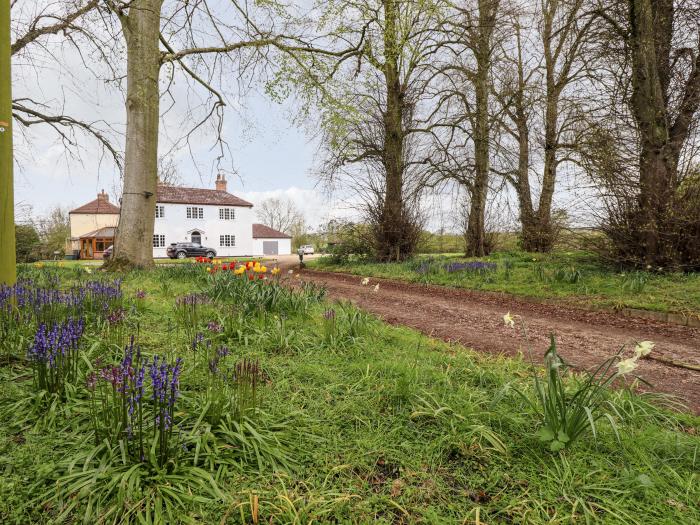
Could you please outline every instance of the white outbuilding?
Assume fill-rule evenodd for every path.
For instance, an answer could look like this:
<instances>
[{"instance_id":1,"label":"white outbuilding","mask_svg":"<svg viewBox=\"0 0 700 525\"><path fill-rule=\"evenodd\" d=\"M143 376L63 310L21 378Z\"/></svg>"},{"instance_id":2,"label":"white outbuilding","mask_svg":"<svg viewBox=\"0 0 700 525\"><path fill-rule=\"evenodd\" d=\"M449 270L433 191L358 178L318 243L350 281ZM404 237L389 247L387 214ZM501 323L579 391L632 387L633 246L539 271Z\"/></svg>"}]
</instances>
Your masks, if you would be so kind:
<instances>
[{"instance_id":1,"label":"white outbuilding","mask_svg":"<svg viewBox=\"0 0 700 525\"><path fill-rule=\"evenodd\" d=\"M254 223L252 227L254 250L255 254L264 255L287 255L291 254L291 236L262 224Z\"/></svg>"}]
</instances>

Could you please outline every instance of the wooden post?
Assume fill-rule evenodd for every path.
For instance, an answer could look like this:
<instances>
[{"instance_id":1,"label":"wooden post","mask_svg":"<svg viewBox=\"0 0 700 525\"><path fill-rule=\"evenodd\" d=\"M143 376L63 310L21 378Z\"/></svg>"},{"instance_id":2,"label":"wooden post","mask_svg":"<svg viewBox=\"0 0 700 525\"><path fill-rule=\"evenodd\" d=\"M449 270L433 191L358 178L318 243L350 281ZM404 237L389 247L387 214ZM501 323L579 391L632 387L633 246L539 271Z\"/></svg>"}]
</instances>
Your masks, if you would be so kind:
<instances>
[{"instance_id":1,"label":"wooden post","mask_svg":"<svg viewBox=\"0 0 700 525\"><path fill-rule=\"evenodd\" d=\"M16 264L14 210L13 169L12 128L11 66L10 33L10 0L0 0L0 284L13 285L16 280Z\"/></svg>"}]
</instances>

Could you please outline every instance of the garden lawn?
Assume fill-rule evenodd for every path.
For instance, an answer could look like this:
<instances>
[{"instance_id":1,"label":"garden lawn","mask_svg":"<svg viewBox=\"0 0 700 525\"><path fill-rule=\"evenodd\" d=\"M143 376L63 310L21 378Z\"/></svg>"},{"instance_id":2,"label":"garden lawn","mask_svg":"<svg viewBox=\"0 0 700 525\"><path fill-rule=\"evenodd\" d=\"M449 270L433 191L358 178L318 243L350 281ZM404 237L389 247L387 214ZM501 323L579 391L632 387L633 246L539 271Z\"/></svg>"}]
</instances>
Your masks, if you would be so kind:
<instances>
[{"instance_id":1,"label":"garden lawn","mask_svg":"<svg viewBox=\"0 0 700 525\"><path fill-rule=\"evenodd\" d=\"M347 305L319 302L319 291L290 277L300 294L297 298L248 297L233 275L208 275L199 264L126 274L122 286L126 318L118 325L98 322L87 325L80 376L62 401L37 395L30 365L24 360L29 338L4 351L0 373L0 523L92 523L103 522L204 523L563 523L577 522L690 524L700 522L700 418L666 411L650 403L654 396L630 394L625 388L609 394L616 428L603 419L598 422L596 440L591 433L561 452L552 452L535 437L542 421L516 389L534 400L530 368L522 361L489 357L425 337L411 330L391 327ZM184 358L179 397L173 420L180 440L172 453L176 467L160 469L129 461L117 448L111 453L96 446L89 416L90 395L84 381L98 356L104 365L121 359L119 347L132 333L144 353ZM254 410L231 433L207 422L206 392L211 368L203 354L225 344L231 366L244 358L258 362L263 371ZM185 319L175 306L176 299L195 291L213 298ZM96 278L68 268L50 270L66 286ZM20 275L41 282L48 269L20 268ZM521 260L512 276L532 270ZM200 347L191 343L193 330L204 337Z\"/></svg>"},{"instance_id":2,"label":"garden lawn","mask_svg":"<svg viewBox=\"0 0 700 525\"><path fill-rule=\"evenodd\" d=\"M676 272L616 271L601 265L593 254L577 251L536 254L521 252L499 252L483 258L465 258L454 255L434 256L419 256L403 263L376 263L359 260L336 262L329 256L309 262L310 268L351 273L359 275L506 293L541 300L553 300L580 307L633 308L664 312L680 313L691 316L700 316L700 273L685 274ZM473 264L471 268L451 270L449 264L470 263L488 263L485 269Z\"/></svg>"}]
</instances>

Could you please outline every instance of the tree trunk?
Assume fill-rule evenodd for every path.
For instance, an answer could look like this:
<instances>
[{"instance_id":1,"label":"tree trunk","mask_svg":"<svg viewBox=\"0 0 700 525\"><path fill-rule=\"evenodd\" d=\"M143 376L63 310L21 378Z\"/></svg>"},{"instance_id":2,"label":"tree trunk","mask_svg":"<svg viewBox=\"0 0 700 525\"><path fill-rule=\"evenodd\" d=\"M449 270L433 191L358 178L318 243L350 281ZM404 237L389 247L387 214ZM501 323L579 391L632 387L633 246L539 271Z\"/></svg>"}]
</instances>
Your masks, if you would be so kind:
<instances>
[{"instance_id":1,"label":"tree trunk","mask_svg":"<svg viewBox=\"0 0 700 525\"><path fill-rule=\"evenodd\" d=\"M630 0L630 17L632 57L632 100L633 112L640 134L640 188L638 200L644 261L649 266L663 265L667 260L661 240L662 231L666 222L665 216L673 207L673 194L677 177L677 160L680 149L672 144L667 105L670 79L670 45L672 33L673 0L662 0L657 3L650 0ZM685 142L684 137L679 143Z\"/></svg>"},{"instance_id":2,"label":"tree trunk","mask_svg":"<svg viewBox=\"0 0 700 525\"><path fill-rule=\"evenodd\" d=\"M127 45L127 95L126 104L127 120L124 182L119 223L111 265L118 267L148 267L153 265L152 243L155 215L157 180L159 109L159 79L160 61L159 38L162 0L134 0L130 5L128 14L120 17Z\"/></svg>"},{"instance_id":3,"label":"tree trunk","mask_svg":"<svg viewBox=\"0 0 700 525\"><path fill-rule=\"evenodd\" d=\"M386 85L386 112L384 116L384 155L383 162L385 170L386 184L379 229L377 254L381 260L401 260L409 254L410 249L406 244L403 193L403 149L404 141L403 118L403 94L399 75L397 31L396 23L398 16L395 0L384 0L385 17L384 46L384 74Z\"/></svg>"},{"instance_id":4,"label":"tree trunk","mask_svg":"<svg viewBox=\"0 0 700 525\"><path fill-rule=\"evenodd\" d=\"M16 282L16 262L14 208L13 171L12 112L11 81L10 21L10 0L0 0L0 284L11 285Z\"/></svg>"},{"instance_id":5,"label":"tree trunk","mask_svg":"<svg viewBox=\"0 0 700 525\"><path fill-rule=\"evenodd\" d=\"M474 134L475 156L475 176L471 194L471 204L467 229L467 237L466 255L480 257L488 254L489 249L486 240L485 217L490 165L489 160L490 150L489 146L488 99L488 66L484 67L483 63L479 61L477 76L477 81L475 85L476 109Z\"/></svg>"},{"instance_id":6,"label":"tree trunk","mask_svg":"<svg viewBox=\"0 0 700 525\"><path fill-rule=\"evenodd\" d=\"M491 60L492 35L494 30L495 16L498 6L498 2L493 0L479 0L479 32L475 48L475 54L477 65L476 79L474 83L475 95L474 134L475 162L475 175L471 190L471 202L466 235L466 255L480 257L488 254L492 248L487 241L486 237L485 218L490 168L490 136L489 103Z\"/></svg>"}]
</instances>

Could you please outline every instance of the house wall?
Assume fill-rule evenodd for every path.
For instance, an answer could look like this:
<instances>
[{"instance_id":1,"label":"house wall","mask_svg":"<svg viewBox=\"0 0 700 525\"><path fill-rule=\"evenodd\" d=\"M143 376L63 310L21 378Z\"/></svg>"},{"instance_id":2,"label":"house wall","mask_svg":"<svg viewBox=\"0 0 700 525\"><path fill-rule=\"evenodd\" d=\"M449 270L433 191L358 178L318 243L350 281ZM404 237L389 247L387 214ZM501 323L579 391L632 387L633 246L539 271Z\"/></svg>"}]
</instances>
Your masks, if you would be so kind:
<instances>
[{"instance_id":1,"label":"house wall","mask_svg":"<svg viewBox=\"0 0 700 525\"><path fill-rule=\"evenodd\" d=\"M200 231L203 246L214 248L219 257L253 255L254 251L254 245L252 235L252 225L254 218L254 213L251 207L208 205L198 205L163 203L157 203L158 206L164 206L164 217L155 218L154 235L165 235L165 247L153 249L153 257L167 257L166 249L169 244L177 242L190 242L192 230ZM202 219L187 219L186 209L193 206L202 207L204 215ZM221 207L235 208L235 220L224 220L219 218L219 211ZM235 235L236 246L232 247L226 247L220 246L220 235Z\"/></svg>"},{"instance_id":2,"label":"house wall","mask_svg":"<svg viewBox=\"0 0 700 525\"><path fill-rule=\"evenodd\" d=\"M278 241L278 255L288 255L292 253L291 248L291 239L285 238L253 238L254 248L253 255L263 255L263 241Z\"/></svg>"},{"instance_id":3,"label":"house wall","mask_svg":"<svg viewBox=\"0 0 700 525\"><path fill-rule=\"evenodd\" d=\"M68 250L75 250L80 249L79 237L87 233L106 227L117 227L119 219L119 214L91 214L69 213L70 231L70 236Z\"/></svg>"}]
</instances>

